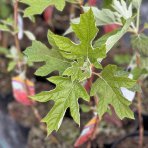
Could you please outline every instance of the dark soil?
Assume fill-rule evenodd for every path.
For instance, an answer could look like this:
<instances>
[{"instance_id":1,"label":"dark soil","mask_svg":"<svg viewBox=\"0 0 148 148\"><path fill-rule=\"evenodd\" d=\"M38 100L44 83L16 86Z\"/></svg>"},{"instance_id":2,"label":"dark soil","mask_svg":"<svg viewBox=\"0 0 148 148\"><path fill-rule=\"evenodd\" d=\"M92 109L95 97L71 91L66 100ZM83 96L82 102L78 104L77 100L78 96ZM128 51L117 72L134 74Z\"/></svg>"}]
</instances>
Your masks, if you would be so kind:
<instances>
[{"instance_id":1,"label":"dark soil","mask_svg":"<svg viewBox=\"0 0 148 148\"><path fill-rule=\"evenodd\" d=\"M138 144L139 138L138 136L134 137L131 137L127 138L117 145L115 148L138 148ZM143 148L148 148L148 137L144 137L144 143Z\"/></svg>"},{"instance_id":2,"label":"dark soil","mask_svg":"<svg viewBox=\"0 0 148 148\"><path fill-rule=\"evenodd\" d=\"M73 121L69 119L65 118L58 132L58 133L53 132L53 134L47 137L47 133L42 130L41 128L37 127L33 127L30 132L29 134L28 141L28 147L31 148L73 148L73 144L74 144L76 138L78 137L79 133L79 129Z\"/></svg>"},{"instance_id":3,"label":"dark soil","mask_svg":"<svg viewBox=\"0 0 148 148\"><path fill-rule=\"evenodd\" d=\"M99 125L97 138L96 139L93 145L97 145L100 148L104 148L104 145L108 145L112 144L118 139L123 137L127 134L134 132L138 128L138 124L137 121L133 120L126 120L126 119L121 122L121 125L122 123L121 127L118 126L112 123L106 122L108 123L104 122L100 122L102 123Z\"/></svg>"}]
</instances>

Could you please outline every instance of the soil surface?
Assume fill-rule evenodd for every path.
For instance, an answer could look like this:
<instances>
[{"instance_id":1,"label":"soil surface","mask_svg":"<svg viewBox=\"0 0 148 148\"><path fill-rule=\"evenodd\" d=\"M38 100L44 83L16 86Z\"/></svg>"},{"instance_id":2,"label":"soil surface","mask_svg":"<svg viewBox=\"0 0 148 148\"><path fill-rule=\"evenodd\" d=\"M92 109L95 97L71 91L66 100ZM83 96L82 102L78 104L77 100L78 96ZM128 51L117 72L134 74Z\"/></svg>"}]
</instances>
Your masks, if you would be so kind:
<instances>
[{"instance_id":1,"label":"soil surface","mask_svg":"<svg viewBox=\"0 0 148 148\"><path fill-rule=\"evenodd\" d=\"M127 134L130 133L134 132L138 126L137 124L138 123L133 120L123 120L122 123L122 127L118 127L118 126L111 123L108 123L102 122L100 126L99 125L98 133L97 137L95 141L96 145L100 148L103 148L104 146L104 144L109 145L114 143L114 141L115 141L119 138L121 138Z\"/></svg>"},{"instance_id":2,"label":"soil surface","mask_svg":"<svg viewBox=\"0 0 148 148\"><path fill-rule=\"evenodd\" d=\"M131 137L126 139L119 144L118 144L116 148L138 148L138 144L139 138L138 136L136 137ZM148 148L148 137L144 137L144 143L143 148Z\"/></svg>"}]
</instances>

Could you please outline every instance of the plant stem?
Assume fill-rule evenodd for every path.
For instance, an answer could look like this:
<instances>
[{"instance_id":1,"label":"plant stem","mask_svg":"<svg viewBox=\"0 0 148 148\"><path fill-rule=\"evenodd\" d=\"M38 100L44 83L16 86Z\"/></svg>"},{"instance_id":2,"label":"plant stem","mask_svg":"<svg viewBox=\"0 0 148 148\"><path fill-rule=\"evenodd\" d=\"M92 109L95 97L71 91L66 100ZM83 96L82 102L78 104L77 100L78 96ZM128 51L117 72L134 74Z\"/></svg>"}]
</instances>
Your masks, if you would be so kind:
<instances>
[{"instance_id":1,"label":"plant stem","mask_svg":"<svg viewBox=\"0 0 148 148\"><path fill-rule=\"evenodd\" d=\"M144 132L143 125L142 110L142 105L141 96L141 92L138 92L137 94L138 108L138 113L139 127L139 148L142 148L143 146L143 138ZM136 57L136 61L137 67L140 67L140 56L137 52ZM141 83L139 79L137 83L140 85Z\"/></svg>"},{"instance_id":2,"label":"plant stem","mask_svg":"<svg viewBox=\"0 0 148 148\"><path fill-rule=\"evenodd\" d=\"M21 53L20 48L19 40L18 37L18 33L16 33L16 31L18 28L18 0L15 0L14 5L14 27L13 25L14 29L14 33L15 32L14 36L15 44L18 54L20 54Z\"/></svg>"},{"instance_id":3,"label":"plant stem","mask_svg":"<svg viewBox=\"0 0 148 148\"><path fill-rule=\"evenodd\" d=\"M139 32L139 28L140 20L140 6L137 11L137 22L136 22L137 34Z\"/></svg>"},{"instance_id":4,"label":"plant stem","mask_svg":"<svg viewBox=\"0 0 148 148\"><path fill-rule=\"evenodd\" d=\"M139 127L139 148L142 148L143 146L144 132L143 124L142 111L142 103L141 96L141 92L138 92L137 94L138 108L138 113ZM139 32L140 18L140 5L137 11L137 23L136 21L137 35ZM140 62L141 64L140 60L140 56L137 52L136 55L136 62L138 69L140 66ZM137 83L140 85L141 83L140 78Z\"/></svg>"},{"instance_id":5,"label":"plant stem","mask_svg":"<svg viewBox=\"0 0 148 148\"><path fill-rule=\"evenodd\" d=\"M101 77L100 73L92 72L92 74L97 75L95 76Z\"/></svg>"}]
</instances>

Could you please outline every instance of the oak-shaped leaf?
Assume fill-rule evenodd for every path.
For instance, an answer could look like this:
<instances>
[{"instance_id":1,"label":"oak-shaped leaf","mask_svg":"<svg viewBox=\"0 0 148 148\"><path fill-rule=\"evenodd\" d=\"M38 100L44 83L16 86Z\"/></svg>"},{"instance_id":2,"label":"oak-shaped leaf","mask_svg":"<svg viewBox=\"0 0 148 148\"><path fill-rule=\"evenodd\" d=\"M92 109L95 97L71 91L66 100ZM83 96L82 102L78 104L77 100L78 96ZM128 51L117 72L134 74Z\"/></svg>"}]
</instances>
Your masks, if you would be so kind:
<instances>
[{"instance_id":1,"label":"oak-shaped leaf","mask_svg":"<svg viewBox=\"0 0 148 148\"><path fill-rule=\"evenodd\" d=\"M104 46L101 47L103 48L93 48L92 43L98 32L98 28L97 30L95 19L92 10L90 9L89 11L85 13L80 16L80 23L78 24L71 24L72 28L74 32L78 38L79 39L79 43L77 44L73 42L68 38L62 36L56 35L52 35L52 37L60 50L63 56L68 59L77 59L81 58L85 60L87 59L92 63L93 63L95 67L100 68L101 66L99 62L99 59L101 59L105 57L106 55L106 50Z\"/></svg>"},{"instance_id":2,"label":"oak-shaped leaf","mask_svg":"<svg viewBox=\"0 0 148 148\"><path fill-rule=\"evenodd\" d=\"M56 88L50 91L42 92L41 93L34 96L31 98L33 99L40 102L46 102L50 100L52 100L54 101L54 105L47 115L42 121L46 123L47 124L48 134L49 134L54 130L58 130L60 126L67 108L70 108L70 111L71 115L76 123L80 124L80 117L78 100L79 98L83 98L84 100L89 101L89 96L84 88L76 81L72 82L70 78L68 78L57 76L53 76L55 77L50 77L48 80L53 83L56 84Z\"/></svg>"},{"instance_id":3,"label":"oak-shaped leaf","mask_svg":"<svg viewBox=\"0 0 148 148\"><path fill-rule=\"evenodd\" d=\"M55 49L50 49L45 46L45 45L38 41L33 41L32 46L28 47L24 52L24 54L28 57L28 61L31 62L44 62L44 65L38 68L38 70L34 73L37 75L41 76L45 76L52 72L57 70L58 71L61 73L63 73L66 68L70 66L69 60L68 62L65 58L61 57L63 56L59 53L59 51Z\"/></svg>"},{"instance_id":4,"label":"oak-shaped leaf","mask_svg":"<svg viewBox=\"0 0 148 148\"><path fill-rule=\"evenodd\" d=\"M109 105L111 105L113 106L116 113L120 119L124 119L122 118L127 117L133 119L134 117L134 115L132 111L129 106L132 103L126 99L123 95L121 91L121 87L130 88L132 88L136 83L136 81L129 78L125 76L119 75L118 75L117 71L117 67L113 65L109 65L105 67L101 73L100 76L94 83L91 90L91 96L97 94L99 98L99 103L97 109L97 111L99 115L99 117L101 117L108 111Z\"/></svg>"}]
</instances>

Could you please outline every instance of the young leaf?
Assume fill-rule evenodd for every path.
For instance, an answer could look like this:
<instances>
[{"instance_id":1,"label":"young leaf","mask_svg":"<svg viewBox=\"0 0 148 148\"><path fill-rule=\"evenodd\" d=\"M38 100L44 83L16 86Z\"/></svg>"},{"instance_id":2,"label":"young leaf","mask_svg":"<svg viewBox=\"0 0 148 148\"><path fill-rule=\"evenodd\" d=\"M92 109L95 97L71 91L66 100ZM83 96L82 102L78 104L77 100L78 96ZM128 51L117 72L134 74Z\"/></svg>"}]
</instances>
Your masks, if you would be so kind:
<instances>
[{"instance_id":1,"label":"young leaf","mask_svg":"<svg viewBox=\"0 0 148 148\"><path fill-rule=\"evenodd\" d=\"M90 111L91 111L91 107L89 105L81 104L80 103L80 107L82 111L82 112L87 113Z\"/></svg>"},{"instance_id":2,"label":"young leaf","mask_svg":"<svg viewBox=\"0 0 148 148\"><path fill-rule=\"evenodd\" d=\"M89 11L85 13L80 16L80 23L78 24L73 24L71 25L77 37L79 38L80 42L81 43L77 44L74 43L69 39L68 38L56 35L52 35L52 37L60 50L63 56L68 59L77 59L81 58L85 60L87 59L92 63L98 68L102 67L98 61L99 58L104 58L106 54L106 51L104 47L100 48L93 48L92 46L92 42L98 32L98 30L96 26L94 16L92 10L90 9Z\"/></svg>"},{"instance_id":3,"label":"young leaf","mask_svg":"<svg viewBox=\"0 0 148 148\"><path fill-rule=\"evenodd\" d=\"M9 62L7 70L8 70L8 72L12 71L15 67L17 64L15 61L10 61L12 62Z\"/></svg>"},{"instance_id":4,"label":"young leaf","mask_svg":"<svg viewBox=\"0 0 148 148\"><path fill-rule=\"evenodd\" d=\"M24 13L24 17L28 17L33 15L40 14L50 5L55 5L56 8L61 11L61 9L62 11L65 5L65 0L55 0L57 1L53 0L21 0L20 2L24 3L28 5L29 5L29 7L25 9Z\"/></svg>"},{"instance_id":5,"label":"young leaf","mask_svg":"<svg viewBox=\"0 0 148 148\"><path fill-rule=\"evenodd\" d=\"M84 64L84 61L80 59L79 59L77 63L76 61L72 63L72 66L68 68L64 71L63 75L71 76L71 80L73 81L77 80L82 81L90 77L91 76L91 72L90 63L86 62Z\"/></svg>"},{"instance_id":6,"label":"young leaf","mask_svg":"<svg viewBox=\"0 0 148 148\"><path fill-rule=\"evenodd\" d=\"M48 6L53 5L59 10L62 11L64 9L66 2L66 1L69 2L73 3L77 3L79 2L75 0L21 0L20 2L24 3L28 5L29 5L29 7L25 9L24 13L24 17L29 17L34 15L41 14Z\"/></svg>"},{"instance_id":7,"label":"young leaf","mask_svg":"<svg viewBox=\"0 0 148 148\"><path fill-rule=\"evenodd\" d=\"M105 112L107 112L108 108L108 105L112 105L114 108L116 113L120 119L123 119L125 117L127 117L133 119L134 117L133 113L129 107L130 103L126 98L124 98L121 92L121 87L130 88L134 86L136 82L136 81L130 79L124 76L118 76L116 75L117 69L117 67L113 65L107 65L109 66L105 67L100 76L101 77L97 79L93 85L91 91L91 96L95 95L97 93L99 96L99 102L97 110L99 117L102 117Z\"/></svg>"},{"instance_id":8,"label":"young leaf","mask_svg":"<svg viewBox=\"0 0 148 148\"><path fill-rule=\"evenodd\" d=\"M8 55L7 54L9 53L8 49L5 48L0 46L0 54Z\"/></svg>"},{"instance_id":9,"label":"young leaf","mask_svg":"<svg viewBox=\"0 0 148 148\"><path fill-rule=\"evenodd\" d=\"M101 48L105 46L106 50L106 52L110 51L112 48L125 33L127 33L128 30L131 24L132 20L132 18L130 19L128 19L124 25L123 28L115 30L111 32L106 34L94 42L94 47L97 48Z\"/></svg>"},{"instance_id":10,"label":"young leaf","mask_svg":"<svg viewBox=\"0 0 148 148\"><path fill-rule=\"evenodd\" d=\"M54 130L58 130L60 126L63 119L63 117L68 107L69 108L70 108L71 115L75 121L76 123L80 124L80 120L79 107L78 100L79 98L83 98L84 100L89 101L89 96L84 88L76 81L72 82L69 78L66 78L58 76L55 76L48 79L48 80L53 83L56 84L56 88L54 90L43 92L32 97L33 99L38 101L41 102L46 102L50 100L52 100L55 102L54 105L50 111L47 115L42 121L47 123L48 133L49 134Z\"/></svg>"},{"instance_id":11,"label":"young leaf","mask_svg":"<svg viewBox=\"0 0 148 148\"><path fill-rule=\"evenodd\" d=\"M115 23L119 24L119 22L117 22L116 16L114 12L109 9L103 9L101 10L95 7L91 7L91 8L94 14L96 21L97 26L100 26L110 24L117 24ZM90 7L83 7L84 12L87 12L90 8Z\"/></svg>"},{"instance_id":12,"label":"young leaf","mask_svg":"<svg viewBox=\"0 0 148 148\"><path fill-rule=\"evenodd\" d=\"M137 67L133 69L131 73L133 74L133 78L135 79L139 79L139 77L143 75L147 75L148 74L148 70L144 69L140 67L140 68Z\"/></svg>"},{"instance_id":13,"label":"young leaf","mask_svg":"<svg viewBox=\"0 0 148 148\"><path fill-rule=\"evenodd\" d=\"M115 34L111 36L107 39L106 44L105 42L106 46L107 52L114 46L125 33L127 33L128 30L130 26L133 19L134 18L129 18L131 19L127 19L126 22L121 30L120 30Z\"/></svg>"},{"instance_id":14,"label":"young leaf","mask_svg":"<svg viewBox=\"0 0 148 148\"><path fill-rule=\"evenodd\" d=\"M132 3L135 8L139 9L141 5L142 1L143 0L132 0Z\"/></svg>"},{"instance_id":15,"label":"young leaf","mask_svg":"<svg viewBox=\"0 0 148 148\"><path fill-rule=\"evenodd\" d=\"M131 60L131 55L127 54L118 54L114 56L114 61L118 64L129 64Z\"/></svg>"},{"instance_id":16,"label":"young leaf","mask_svg":"<svg viewBox=\"0 0 148 148\"><path fill-rule=\"evenodd\" d=\"M37 70L35 74L41 76L45 76L54 71L57 70L61 73L63 73L63 72L66 68L70 66L70 63L62 57L60 53L56 50L55 49L51 49L51 50L46 47L45 45L38 41L33 41L32 46L27 48L24 53L28 58L29 61L32 62L45 62L45 64Z\"/></svg>"},{"instance_id":17,"label":"young leaf","mask_svg":"<svg viewBox=\"0 0 148 148\"><path fill-rule=\"evenodd\" d=\"M113 5L112 6L116 11L118 13L118 17L122 18L123 16L124 19L128 19L132 17L132 4L131 2L129 6L128 7L125 1L123 0L118 1L120 0L113 0Z\"/></svg>"},{"instance_id":18,"label":"young leaf","mask_svg":"<svg viewBox=\"0 0 148 148\"><path fill-rule=\"evenodd\" d=\"M2 31L9 32L10 30L6 25L2 24L0 24L0 31Z\"/></svg>"},{"instance_id":19,"label":"young leaf","mask_svg":"<svg viewBox=\"0 0 148 148\"><path fill-rule=\"evenodd\" d=\"M99 47L100 49L103 45L104 47L106 42L107 42L108 38L114 35L116 35L119 30L117 30L119 29L115 30L104 35L95 41L93 46L96 48Z\"/></svg>"},{"instance_id":20,"label":"young leaf","mask_svg":"<svg viewBox=\"0 0 148 148\"><path fill-rule=\"evenodd\" d=\"M141 59L141 68L146 69L148 72L148 59L145 55L145 58L144 55Z\"/></svg>"},{"instance_id":21,"label":"young leaf","mask_svg":"<svg viewBox=\"0 0 148 148\"><path fill-rule=\"evenodd\" d=\"M109 9L103 9L101 10L95 7L91 7L91 8L93 12L96 22L96 26L101 26L111 24L121 24L122 26L121 22L120 20L120 23L116 16L114 12ZM80 18L75 18L70 21L74 24L79 24L80 22ZM66 30L67 31L63 34L65 35L70 33L74 31L73 30L71 26ZM90 8L90 7L83 7L84 12L88 12Z\"/></svg>"}]
</instances>

